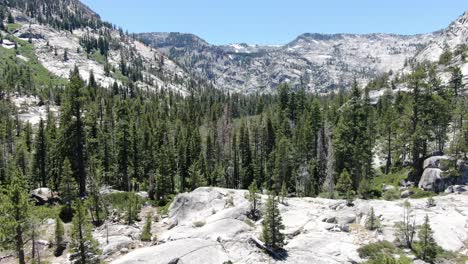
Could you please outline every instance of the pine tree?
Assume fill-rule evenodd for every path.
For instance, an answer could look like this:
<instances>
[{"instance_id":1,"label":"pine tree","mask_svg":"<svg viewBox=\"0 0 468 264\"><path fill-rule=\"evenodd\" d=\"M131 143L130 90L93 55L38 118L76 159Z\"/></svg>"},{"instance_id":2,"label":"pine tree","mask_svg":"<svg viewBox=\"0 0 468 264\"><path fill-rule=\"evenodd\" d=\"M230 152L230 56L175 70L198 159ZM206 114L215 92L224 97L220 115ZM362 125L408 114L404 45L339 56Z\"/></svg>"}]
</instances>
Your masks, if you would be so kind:
<instances>
[{"instance_id":1,"label":"pine tree","mask_svg":"<svg viewBox=\"0 0 468 264\"><path fill-rule=\"evenodd\" d=\"M288 191L286 185L286 184L284 181L281 188L281 194L280 192L281 198L281 203L284 204L285 204L285 200L284 200L287 196L288 195Z\"/></svg>"},{"instance_id":2,"label":"pine tree","mask_svg":"<svg viewBox=\"0 0 468 264\"><path fill-rule=\"evenodd\" d=\"M67 96L62 108L62 114L61 127L63 128L63 132L61 145L66 149L66 154L72 166L74 176L78 183L79 187L79 196L82 197L86 196L86 153L85 148L86 136L84 127L84 123L82 119L84 108L85 99L83 91L85 85L79 74L79 70L76 66L71 74L69 84L66 91Z\"/></svg>"},{"instance_id":3,"label":"pine tree","mask_svg":"<svg viewBox=\"0 0 468 264\"><path fill-rule=\"evenodd\" d=\"M68 50L69 49L65 48L63 57L63 61L66 62L69 60L68 55Z\"/></svg>"},{"instance_id":4,"label":"pine tree","mask_svg":"<svg viewBox=\"0 0 468 264\"><path fill-rule=\"evenodd\" d=\"M397 115L395 108L392 104L392 99L393 99L390 95L386 94L381 98L380 102L383 107L382 111L383 111L379 128L382 136L385 140L385 147L384 149L386 156L385 174L390 174L390 169L392 165L392 152L394 148L394 141L398 122Z\"/></svg>"},{"instance_id":5,"label":"pine tree","mask_svg":"<svg viewBox=\"0 0 468 264\"><path fill-rule=\"evenodd\" d=\"M64 228L62 220L58 217L54 220L56 221L55 230L55 249L54 254L56 257L61 256L66 247L66 243L64 241Z\"/></svg>"},{"instance_id":6,"label":"pine tree","mask_svg":"<svg viewBox=\"0 0 468 264\"><path fill-rule=\"evenodd\" d=\"M456 98L458 97L459 91L463 86L463 74L461 70L458 66L451 68L451 74L450 85L453 90L454 96Z\"/></svg>"},{"instance_id":7,"label":"pine tree","mask_svg":"<svg viewBox=\"0 0 468 264\"><path fill-rule=\"evenodd\" d=\"M15 23L15 20L11 12L9 12L8 15L7 19L7 23L11 24Z\"/></svg>"},{"instance_id":8,"label":"pine tree","mask_svg":"<svg viewBox=\"0 0 468 264\"><path fill-rule=\"evenodd\" d=\"M380 222L378 218L377 218L375 214L374 209L372 206L369 211L368 216L365 223L365 227L369 230L375 230L379 228L380 226Z\"/></svg>"},{"instance_id":9,"label":"pine tree","mask_svg":"<svg viewBox=\"0 0 468 264\"><path fill-rule=\"evenodd\" d=\"M20 264L26 264L24 248L26 241L25 237L28 232L30 227L29 222L31 218L30 211L30 204L29 204L27 191L24 189L26 185L22 177L17 169L10 169L10 183L1 189L0 197L2 202L0 204L0 228L0 248L5 247L14 247Z\"/></svg>"},{"instance_id":10,"label":"pine tree","mask_svg":"<svg viewBox=\"0 0 468 264\"><path fill-rule=\"evenodd\" d=\"M95 226L100 226L103 222L105 217L105 213L102 204L100 191L101 183L101 173L99 169L97 164L97 160L95 157L91 157L90 160L89 171L88 176L89 174L89 208L91 212L92 221Z\"/></svg>"},{"instance_id":11,"label":"pine tree","mask_svg":"<svg viewBox=\"0 0 468 264\"><path fill-rule=\"evenodd\" d=\"M130 184L129 170L130 160L130 150L131 146L128 116L128 105L124 102L119 109L118 114L120 119L117 126L116 136L117 154L117 159L116 174L119 175L118 184L121 189L125 191L131 191Z\"/></svg>"},{"instance_id":12,"label":"pine tree","mask_svg":"<svg viewBox=\"0 0 468 264\"><path fill-rule=\"evenodd\" d=\"M436 242L433 236L433 232L431 228L429 222L429 218L426 214L423 225L420 226L418 235L419 239L415 247L415 250L419 258L427 262L433 263L437 256L438 247Z\"/></svg>"},{"instance_id":13,"label":"pine tree","mask_svg":"<svg viewBox=\"0 0 468 264\"><path fill-rule=\"evenodd\" d=\"M130 192L127 200L126 211L127 224L129 225L132 224L136 221L138 220L138 214L140 210L140 205L138 197L135 193L132 192L131 194Z\"/></svg>"},{"instance_id":14,"label":"pine tree","mask_svg":"<svg viewBox=\"0 0 468 264\"><path fill-rule=\"evenodd\" d=\"M39 123L38 133L35 138L35 147L33 168L33 172L37 178L36 182L40 182L40 187L48 187L47 168L46 162L47 160L47 147L48 143L47 143L43 120L41 119Z\"/></svg>"},{"instance_id":15,"label":"pine tree","mask_svg":"<svg viewBox=\"0 0 468 264\"><path fill-rule=\"evenodd\" d=\"M278 202L277 197L270 193L268 197L264 214L263 227L263 238L265 245L273 250L281 249L284 244L284 238L285 240L284 234L280 232L285 228L282 222L282 218L278 206Z\"/></svg>"},{"instance_id":16,"label":"pine tree","mask_svg":"<svg viewBox=\"0 0 468 264\"><path fill-rule=\"evenodd\" d=\"M258 208L260 204L261 198L258 194L257 184L255 180L250 184L249 189L249 200L251 204L250 208L249 217L254 220L258 220L259 216L260 218L260 213L258 209Z\"/></svg>"},{"instance_id":17,"label":"pine tree","mask_svg":"<svg viewBox=\"0 0 468 264\"><path fill-rule=\"evenodd\" d=\"M71 251L70 259L71 263L76 264L96 264L100 263L99 257L100 253L97 241L93 239L92 232L92 228L89 222L89 216L83 201L79 200L76 203L75 210L76 212L73 218L73 223L71 235L70 251Z\"/></svg>"},{"instance_id":18,"label":"pine tree","mask_svg":"<svg viewBox=\"0 0 468 264\"><path fill-rule=\"evenodd\" d=\"M72 203L77 196L76 189L76 185L74 180L72 176L73 172L72 173L71 165L68 159L69 158L65 158L61 169L62 173L62 178L60 184L59 193L62 199L63 204L64 204L60 214L61 219L65 222L69 222L72 220L73 212Z\"/></svg>"},{"instance_id":19,"label":"pine tree","mask_svg":"<svg viewBox=\"0 0 468 264\"><path fill-rule=\"evenodd\" d=\"M402 221L395 224L395 235L397 242L406 247L410 249L412 249L414 236L416 232L415 220L413 218L412 220L411 212L412 212L411 208L411 204L407 201L405 201L403 205L403 219Z\"/></svg>"},{"instance_id":20,"label":"pine tree","mask_svg":"<svg viewBox=\"0 0 468 264\"><path fill-rule=\"evenodd\" d=\"M336 185L336 189L342 197L344 197L348 202L352 201L353 195L354 197L354 192L352 188L352 182L351 177L348 171L345 169L340 175Z\"/></svg>"},{"instance_id":21,"label":"pine tree","mask_svg":"<svg viewBox=\"0 0 468 264\"><path fill-rule=\"evenodd\" d=\"M275 151L273 173L274 173L273 177L274 185L272 188L277 194L281 191L282 184L285 183L287 188L290 180L292 176L292 163L290 155L290 145L289 140L285 137L281 137L278 143Z\"/></svg>"},{"instance_id":22,"label":"pine tree","mask_svg":"<svg viewBox=\"0 0 468 264\"><path fill-rule=\"evenodd\" d=\"M241 164L242 184L242 188L246 188L250 185L254 178L254 174L252 160L252 155L250 145L250 136L249 131L245 123L243 122L240 127L239 144L239 148Z\"/></svg>"},{"instance_id":23,"label":"pine tree","mask_svg":"<svg viewBox=\"0 0 468 264\"><path fill-rule=\"evenodd\" d=\"M146 221L144 225L143 230L140 236L140 240L143 241L151 241L152 239L151 227L152 225L152 215L149 213L146 217Z\"/></svg>"}]
</instances>

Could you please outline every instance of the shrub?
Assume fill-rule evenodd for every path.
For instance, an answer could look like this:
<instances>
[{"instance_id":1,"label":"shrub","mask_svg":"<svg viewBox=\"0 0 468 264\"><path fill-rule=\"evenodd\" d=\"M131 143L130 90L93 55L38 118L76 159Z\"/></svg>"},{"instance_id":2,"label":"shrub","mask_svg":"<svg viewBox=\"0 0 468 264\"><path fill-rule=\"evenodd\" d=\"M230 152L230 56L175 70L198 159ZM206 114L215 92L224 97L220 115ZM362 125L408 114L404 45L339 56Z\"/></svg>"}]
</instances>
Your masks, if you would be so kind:
<instances>
[{"instance_id":1,"label":"shrub","mask_svg":"<svg viewBox=\"0 0 468 264\"><path fill-rule=\"evenodd\" d=\"M169 208L172 203L172 202L175 197L175 195L167 195L166 198L166 203L164 205L160 205L158 208L159 215L164 215L168 214Z\"/></svg>"},{"instance_id":2,"label":"shrub","mask_svg":"<svg viewBox=\"0 0 468 264\"><path fill-rule=\"evenodd\" d=\"M130 224L137 220L141 207L143 203L143 199L134 193L130 192L119 192L115 193L111 193L104 196L103 200L106 204L115 209L120 213L125 215L128 224Z\"/></svg>"},{"instance_id":3,"label":"shrub","mask_svg":"<svg viewBox=\"0 0 468 264\"><path fill-rule=\"evenodd\" d=\"M382 255L378 255L378 256L373 258L368 261L367 261L363 264L411 264L412 262L412 260L410 258L403 256L398 259L398 260L393 257L394 256Z\"/></svg>"},{"instance_id":4,"label":"shrub","mask_svg":"<svg viewBox=\"0 0 468 264\"><path fill-rule=\"evenodd\" d=\"M362 199L373 199L381 197L381 190L374 188L370 181L366 179L362 180L359 186L358 191L359 194Z\"/></svg>"},{"instance_id":5,"label":"shrub","mask_svg":"<svg viewBox=\"0 0 468 264\"><path fill-rule=\"evenodd\" d=\"M439 59L439 64L443 65L447 65L451 60L453 56L452 52L449 50L444 51L440 56Z\"/></svg>"},{"instance_id":6,"label":"shrub","mask_svg":"<svg viewBox=\"0 0 468 264\"><path fill-rule=\"evenodd\" d=\"M389 174L382 174L377 176L372 179L372 189L376 189L381 190L384 185L388 185L399 186L402 180L406 180L410 171L410 170L406 168L396 171L395 171Z\"/></svg>"},{"instance_id":7,"label":"shrub","mask_svg":"<svg viewBox=\"0 0 468 264\"><path fill-rule=\"evenodd\" d=\"M41 220L50 219L54 219L58 217L60 212L61 207L59 206L34 206L36 207L32 207L33 214L37 219Z\"/></svg>"},{"instance_id":8,"label":"shrub","mask_svg":"<svg viewBox=\"0 0 468 264\"><path fill-rule=\"evenodd\" d=\"M193 223L193 227L200 228L198 227L203 227L206 223L206 222L201 220L199 221L194 221Z\"/></svg>"},{"instance_id":9,"label":"shrub","mask_svg":"<svg viewBox=\"0 0 468 264\"><path fill-rule=\"evenodd\" d=\"M414 199L424 198L431 197L437 195L433 192L429 191L425 191L418 188L412 188L413 192L414 192L410 197Z\"/></svg>"},{"instance_id":10,"label":"shrub","mask_svg":"<svg viewBox=\"0 0 468 264\"><path fill-rule=\"evenodd\" d=\"M382 241L374 243L373 243L363 246L362 247L358 249L358 253L361 258L367 258L374 259L379 257L383 255L387 255L390 256L397 253L399 251L398 250L395 245L388 241Z\"/></svg>"},{"instance_id":11,"label":"shrub","mask_svg":"<svg viewBox=\"0 0 468 264\"><path fill-rule=\"evenodd\" d=\"M383 199L388 200L386 201L391 201L396 200L400 198L400 192L396 187L395 189L391 189L387 191L383 194Z\"/></svg>"},{"instance_id":12,"label":"shrub","mask_svg":"<svg viewBox=\"0 0 468 264\"><path fill-rule=\"evenodd\" d=\"M435 201L433 197L429 197L426 204L428 208L429 207L433 207L437 205L436 204Z\"/></svg>"}]
</instances>

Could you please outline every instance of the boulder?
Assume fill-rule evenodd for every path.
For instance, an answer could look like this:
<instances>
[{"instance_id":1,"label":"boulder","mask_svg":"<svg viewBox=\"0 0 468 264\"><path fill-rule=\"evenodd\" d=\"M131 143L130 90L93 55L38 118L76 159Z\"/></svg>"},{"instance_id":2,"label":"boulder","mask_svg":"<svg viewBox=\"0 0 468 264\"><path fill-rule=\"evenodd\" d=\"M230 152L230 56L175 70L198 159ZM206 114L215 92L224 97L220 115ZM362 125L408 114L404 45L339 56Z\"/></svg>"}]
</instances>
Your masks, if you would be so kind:
<instances>
[{"instance_id":1,"label":"boulder","mask_svg":"<svg viewBox=\"0 0 468 264\"><path fill-rule=\"evenodd\" d=\"M326 223L336 223L336 217L327 217L322 220L322 221Z\"/></svg>"},{"instance_id":2,"label":"boulder","mask_svg":"<svg viewBox=\"0 0 468 264\"><path fill-rule=\"evenodd\" d=\"M426 168L423 173L419 182L418 187L421 189L428 191L433 191L437 192L443 190L443 181L441 177L442 170L438 168Z\"/></svg>"},{"instance_id":3,"label":"boulder","mask_svg":"<svg viewBox=\"0 0 468 264\"><path fill-rule=\"evenodd\" d=\"M456 165L457 169L460 173L460 178L459 183L462 184L468 184L468 165L466 161L462 160L458 160Z\"/></svg>"},{"instance_id":4,"label":"boulder","mask_svg":"<svg viewBox=\"0 0 468 264\"><path fill-rule=\"evenodd\" d=\"M348 215L337 216L337 218L336 222L341 225L354 223L356 221L356 217L355 215L347 214Z\"/></svg>"},{"instance_id":5,"label":"boulder","mask_svg":"<svg viewBox=\"0 0 468 264\"><path fill-rule=\"evenodd\" d=\"M93 234L94 238L99 242L102 253L104 257L108 257L118 252L122 253L122 250L132 248L135 242L139 238L140 232L138 228L130 226L117 224L115 225L110 224L108 225L103 225L96 229Z\"/></svg>"},{"instance_id":6,"label":"boulder","mask_svg":"<svg viewBox=\"0 0 468 264\"><path fill-rule=\"evenodd\" d=\"M409 181L401 180L400 183L401 186L405 188L407 188L414 187L415 185L415 183L411 181Z\"/></svg>"},{"instance_id":7,"label":"boulder","mask_svg":"<svg viewBox=\"0 0 468 264\"><path fill-rule=\"evenodd\" d=\"M136 192L136 195L144 199L145 199L149 198L149 196L148 192L144 191L139 191L141 192Z\"/></svg>"},{"instance_id":8,"label":"boulder","mask_svg":"<svg viewBox=\"0 0 468 264\"><path fill-rule=\"evenodd\" d=\"M400 195L401 198L407 198L411 196L411 195L415 193L411 190L409 189L406 190L402 191Z\"/></svg>"},{"instance_id":9,"label":"boulder","mask_svg":"<svg viewBox=\"0 0 468 264\"><path fill-rule=\"evenodd\" d=\"M350 228L348 224L341 224L343 225L339 225L339 229L340 228L342 232L348 232L346 233L350 232Z\"/></svg>"},{"instance_id":10,"label":"boulder","mask_svg":"<svg viewBox=\"0 0 468 264\"><path fill-rule=\"evenodd\" d=\"M123 191L113 189L109 186L103 186L102 188L101 186L100 192L99 190L100 195L106 195L114 193L122 193Z\"/></svg>"},{"instance_id":11,"label":"boulder","mask_svg":"<svg viewBox=\"0 0 468 264\"><path fill-rule=\"evenodd\" d=\"M467 186L461 185L455 185L447 187L445 191L444 192L448 194L451 193L457 193L459 194L467 191L468 190Z\"/></svg>"},{"instance_id":12,"label":"boulder","mask_svg":"<svg viewBox=\"0 0 468 264\"><path fill-rule=\"evenodd\" d=\"M446 166L447 163L441 161L449 161L452 159L448 156L444 156L446 155L442 156L433 156L428 158L424 160L423 165L423 169L430 168L436 168L444 170L447 170L448 168Z\"/></svg>"},{"instance_id":13,"label":"boulder","mask_svg":"<svg viewBox=\"0 0 468 264\"><path fill-rule=\"evenodd\" d=\"M35 200L35 201L37 205L52 204L57 203L61 200L60 199L57 193L48 188L37 188L39 189L35 189L30 192L30 197Z\"/></svg>"}]
</instances>

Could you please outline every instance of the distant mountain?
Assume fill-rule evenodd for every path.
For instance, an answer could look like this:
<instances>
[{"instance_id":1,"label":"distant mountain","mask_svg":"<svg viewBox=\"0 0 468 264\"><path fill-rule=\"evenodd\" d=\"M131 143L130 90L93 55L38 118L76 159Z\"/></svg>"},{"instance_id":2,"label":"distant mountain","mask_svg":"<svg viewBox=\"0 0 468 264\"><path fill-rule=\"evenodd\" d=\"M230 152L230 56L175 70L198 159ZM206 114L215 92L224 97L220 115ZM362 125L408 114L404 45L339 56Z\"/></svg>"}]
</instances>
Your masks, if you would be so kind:
<instances>
[{"instance_id":1,"label":"distant mountain","mask_svg":"<svg viewBox=\"0 0 468 264\"><path fill-rule=\"evenodd\" d=\"M326 92L335 89L349 86L355 78L362 84L366 84L375 77L390 71L397 72L405 69L406 62L415 59L419 61L427 60L436 61L444 49L446 43L449 49L454 49L461 44L467 43L468 34L466 28L467 12L450 25L447 29L427 34L413 35L379 34L328 34L308 33L300 35L290 43L280 46L270 46L239 44L217 46L209 44L204 40L192 34L174 33L141 33L137 37L147 44L160 50L171 58L178 62L190 72L212 81L216 87L224 90L248 93L273 91L279 83L286 82L295 88L304 87L309 91Z\"/></svg>"},{"instance_id":2,"label":"distant mountain","mask_svg":"<svg viewBox=\"0 0 468 264\"><path fill-rule=\"evenodd\" d=\"M77 0L35 0L13 1L0 0L1 6L5 6L13 14L16 24L9 26L9 30L2 33L7 39L11 37L32 43L39 62L54 74L63 77L68 77L69 72L76 64L85 80L92 70L98 82L105 86L110 86L115 83L124 84L130 80L144 90L167 89L187 95L193 87L212 86L224 91L245 93L264 92L271 92L282 82L288 83L294 88L305 87L308 91L321 93L350 86L354 79L364 85L382 73L408 71L408 61L436 61L445 50L453 51L455 55L449 64L461 66L463 74L468 77L468 67L456 50L468 42L467 13L465 13L444 30L426 34L408 36L391 34L329 34L307 33L299 36L288 44L276 46L240 44L224 45L213 45L193 34L175 33L153 33L127 34L110 23L102 21L98 14ZM440 72L444 80L449 77L442 66ZM8 44L2 44L6 49ZM68 58L64 59L65 52Z\"/></svg>"},{"instance_id":3,"label":"distant mountain","mask_svg":"<svg viewBox=\"0 0 468 264\"><path fill-rule=\"evenodd\" d=\"M288 82L294 87L304 87L311 91L324 91L349 86L355 77L362 83L366 83L371 79L383 73L391 70L396 71L403 68L406 59L412 58L419 50L438 37L438 33L412 36L403 36L387 34L356 35L350 34L325 35L321 34L303 34L287 45L281 46L268 46L237 44L222 46L210 45L204 41L192 35L176 33L148 33L139 35L140 39L151 46L159 49L171 58L177 61L188 70L214 82L215 86L231 91L244 92L269 91L274 90L279 83Z\"/></svg>"}]
</instances>

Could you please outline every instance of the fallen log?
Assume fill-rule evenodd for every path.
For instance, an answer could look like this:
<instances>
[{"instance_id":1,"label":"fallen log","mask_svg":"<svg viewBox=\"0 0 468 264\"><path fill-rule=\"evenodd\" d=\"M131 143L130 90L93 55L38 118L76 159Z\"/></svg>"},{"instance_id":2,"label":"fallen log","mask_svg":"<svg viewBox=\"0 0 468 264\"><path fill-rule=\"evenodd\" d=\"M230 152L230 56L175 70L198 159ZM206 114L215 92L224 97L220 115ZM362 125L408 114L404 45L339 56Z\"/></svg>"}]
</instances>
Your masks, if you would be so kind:
<instances>
[{"instance_id":1,"label":"fallen log","mask_svg":"<svg viewBox=\"0 0 468 264\"><path fill-rule=\"evenodd\" d=\"M282 260L286 259L287 255L286 251L282 250L279 252L266 245L261 241L257 238L252 236L250 239L257 247L265 251L274 258L278 260Z\"/></svg>"}]
</instances>

